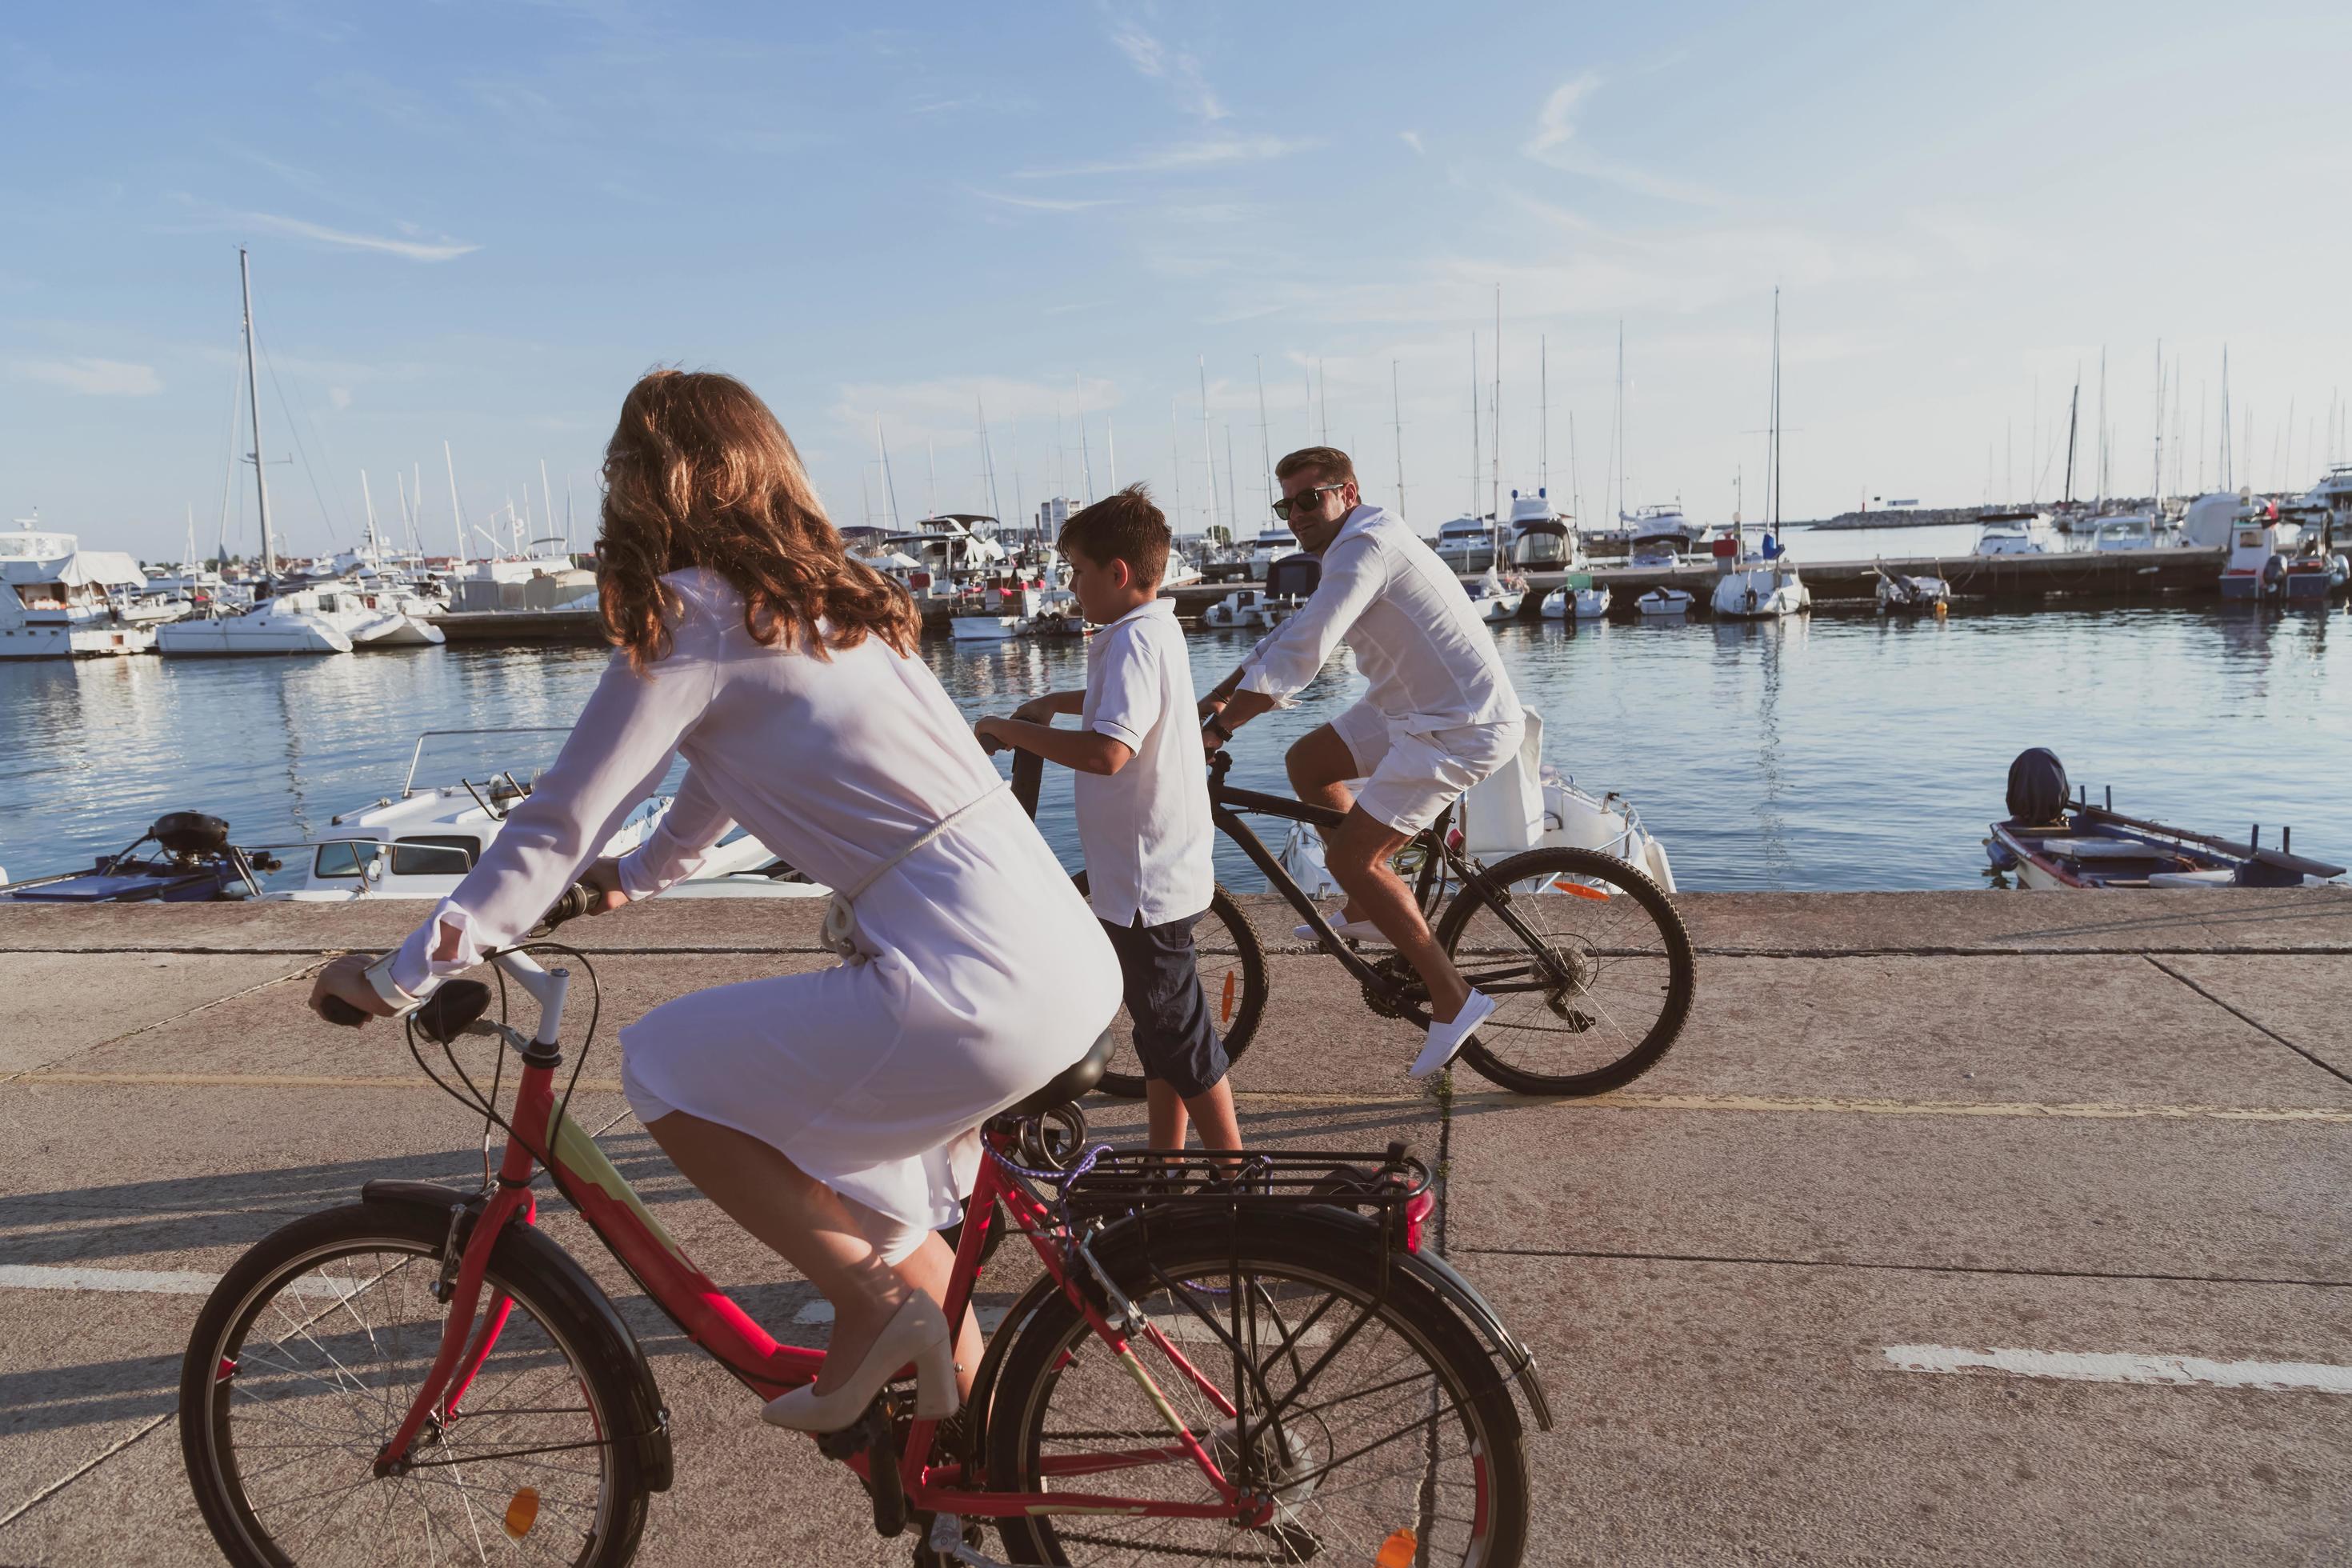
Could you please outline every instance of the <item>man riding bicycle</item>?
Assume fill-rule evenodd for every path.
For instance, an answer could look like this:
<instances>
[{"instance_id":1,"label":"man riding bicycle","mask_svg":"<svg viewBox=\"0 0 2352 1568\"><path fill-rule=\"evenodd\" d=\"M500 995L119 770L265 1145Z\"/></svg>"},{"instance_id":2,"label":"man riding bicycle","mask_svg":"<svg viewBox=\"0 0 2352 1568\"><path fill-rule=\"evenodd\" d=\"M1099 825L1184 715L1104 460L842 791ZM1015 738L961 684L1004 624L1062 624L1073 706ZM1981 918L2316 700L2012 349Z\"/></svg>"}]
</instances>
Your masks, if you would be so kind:
<instances>
[{"instance_id":1,"label":"man riding bicycle","mask_svg":"<svg viewBox=\"0 0 2352 1568\"><path fill-rule=\"evenodd\" d=\"M1317 446L1288 454L1276 468L1284 496L1273 508L1323 565L1319 584L1304 606L1257 643L1241 667L1202 699L1205 742L1213 748L1228 742L1242 724L1289 700L1313 679L1339 642L1347 641L1371 686L1362 700L1293 744L1286 757L1289 778L1300 800L1345 813L1344 823L1326 838L1326 864L1348 897L1336 927L1341 936L1388 942L1410 963L1427 987L1433 1017L1413 1076L1442 1069L1494 1009L1493 1001L1469 985L1433 938L1412 893L1391 868L1391 858L1454 800L1501 766L1521 746L1522 711L1489 632L1453 572L1397 516L1362 501L1350 458L1337 448ZM1360 795L1349 785L1368 779Z\"/></svg>"}]
</instances>

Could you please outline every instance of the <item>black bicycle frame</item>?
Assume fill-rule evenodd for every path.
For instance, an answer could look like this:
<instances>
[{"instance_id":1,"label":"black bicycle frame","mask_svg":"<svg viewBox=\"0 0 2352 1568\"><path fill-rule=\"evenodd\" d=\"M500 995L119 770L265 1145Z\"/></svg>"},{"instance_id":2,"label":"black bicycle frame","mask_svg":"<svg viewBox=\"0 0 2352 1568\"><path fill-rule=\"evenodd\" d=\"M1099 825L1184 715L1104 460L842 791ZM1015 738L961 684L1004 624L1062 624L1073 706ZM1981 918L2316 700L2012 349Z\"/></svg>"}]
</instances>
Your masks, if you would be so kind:
<instances>
[{"instance_id":1,"label":"black bicycle frame","mask_svg":"<svg viewBox=\"0 0 2352 1568\"><path fill-rule=\"evenodd\" d=\"M1320 910L1239 814L1255 813L1326 829L1337 829L1346 814L1291 798L1231 786L1223 782L1232 760L1222 749L1211 757L1209 790L1213 825L1235 844L1319 936L1321 943L1365 986L1400 1001L1425 1002L1425 987L1418 981L1398 982L1368 963L1338 934ZM1507 889L1492 882L1479 863L1450 847L1447 832L1454 806L1450 803L1431 825L1409 842L1423 850L1415 888L1416 903L1432 924L1441 867L1465 887L1476 887L1488 904L1531 952L1546 952L1547 944L1521 922L1512 910ZM1515 982L1513 970L1464 976L1472 985L1487 992L1547 988L1548 978Z\"/></svg>"}]
</instances>

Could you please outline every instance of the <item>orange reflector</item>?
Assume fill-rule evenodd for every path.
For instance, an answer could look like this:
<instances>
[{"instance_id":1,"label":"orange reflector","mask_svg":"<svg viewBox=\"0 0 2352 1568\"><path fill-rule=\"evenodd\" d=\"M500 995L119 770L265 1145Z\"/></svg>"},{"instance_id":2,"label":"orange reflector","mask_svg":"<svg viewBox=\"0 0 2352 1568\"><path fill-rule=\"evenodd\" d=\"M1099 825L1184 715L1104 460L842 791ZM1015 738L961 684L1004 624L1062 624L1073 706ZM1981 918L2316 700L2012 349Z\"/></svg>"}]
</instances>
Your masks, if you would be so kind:
<instances>
[{"instance_id":1,"label":"orange reflector","mask_svg":"<svg viewBox=\"0 0 2352 1568\"><path fill-rule=\"evenodd\" d=\"M1376 1568L1411 1568L1418 1548L1417 1537L1411 1527L1401 1527L1385 1539L1378 1552L1375 1560Z\"/></svg>"},{"instance_id":2,"label":"orange reflector","mask_svg":"<svg viewBox=\"0 0 2352 1568\"><path fill-rule=\"evenodd\" d=\"M515 1540L520 1541L535 1524L540 1507L540 1495L533 1487L524 1486L515 1493L505 1512L504 1526L506 1532Z\"/></svg>"},{"instance_id":3,"label":"orange reflector","mask_svg":"<svg viewBox=\"0 0 2352 1568\"><path fill-rule=\"evenodd\" d=\"M1234 1015L1236 993L1236 973L1229 969L1225 973L1222 992L1220 1024L1229 1024Z\"/></svg>"},{"instance_id":4,"label":"orange reflector","mask_svg":"<svg viewBox=\"0 0 2352 1568\"><path fill-rule=\"evenodd\" d=\"M1555 879L1552 887L1553 890L1598 901L1606 901L1611 895L1603 889L1571 880L1564 877Z\"/></svg>"}]
</instances>

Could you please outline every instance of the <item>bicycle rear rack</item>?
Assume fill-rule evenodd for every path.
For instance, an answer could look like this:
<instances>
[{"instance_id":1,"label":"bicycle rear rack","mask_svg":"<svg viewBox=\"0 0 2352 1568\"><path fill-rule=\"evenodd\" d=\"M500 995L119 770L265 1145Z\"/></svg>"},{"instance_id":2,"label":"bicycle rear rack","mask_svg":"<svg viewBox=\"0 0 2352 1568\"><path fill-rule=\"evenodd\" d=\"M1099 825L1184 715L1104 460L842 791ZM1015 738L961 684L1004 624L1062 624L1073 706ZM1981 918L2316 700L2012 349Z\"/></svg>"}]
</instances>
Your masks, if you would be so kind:
<instances>
[{"instance_id":1,"label":"bicycle rear rack","mask_svg":"<svg viewBox=\"0 0 2352 1568\"><path fill-rule=\"evenodd\" d=\"M1103 1150L1066 1191L1066 1201L1073 1218L1113 1219L1137 1214L1192 1211L1235 1214L1320 1205L1367 1212L1389 1237L1394 1249L1418 1250L1420 1225L1432 1206L1429 1169L1398 1141L1381 1152L1251 1149L1231 1153Z\"/></svg>"}]
</instances>

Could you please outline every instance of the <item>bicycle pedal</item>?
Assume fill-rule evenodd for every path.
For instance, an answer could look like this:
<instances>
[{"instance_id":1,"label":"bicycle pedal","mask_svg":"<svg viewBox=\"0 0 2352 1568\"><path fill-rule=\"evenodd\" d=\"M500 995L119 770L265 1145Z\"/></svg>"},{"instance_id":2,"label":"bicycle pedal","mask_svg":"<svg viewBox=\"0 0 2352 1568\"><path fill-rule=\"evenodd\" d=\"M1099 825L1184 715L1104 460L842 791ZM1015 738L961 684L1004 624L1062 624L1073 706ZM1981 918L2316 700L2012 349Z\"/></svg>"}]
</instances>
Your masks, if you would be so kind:
<instances>
[{"instance_id":1,"label":"bicycle pedal","mask_svg":"<svg viewBox=\"0 0 2352 1568\"><path fill-rule=\"evenodd\" d=\"M925 1556L919 1556L918 1562L929 1568L929 1564L958 1565L961 1568L1009 1568L1006 1564L979 1551L979 1542L985 1538L978 1525L968 1525L953 1513L934 1514L925 1541Z\"/></svg>"}]
</instances>

